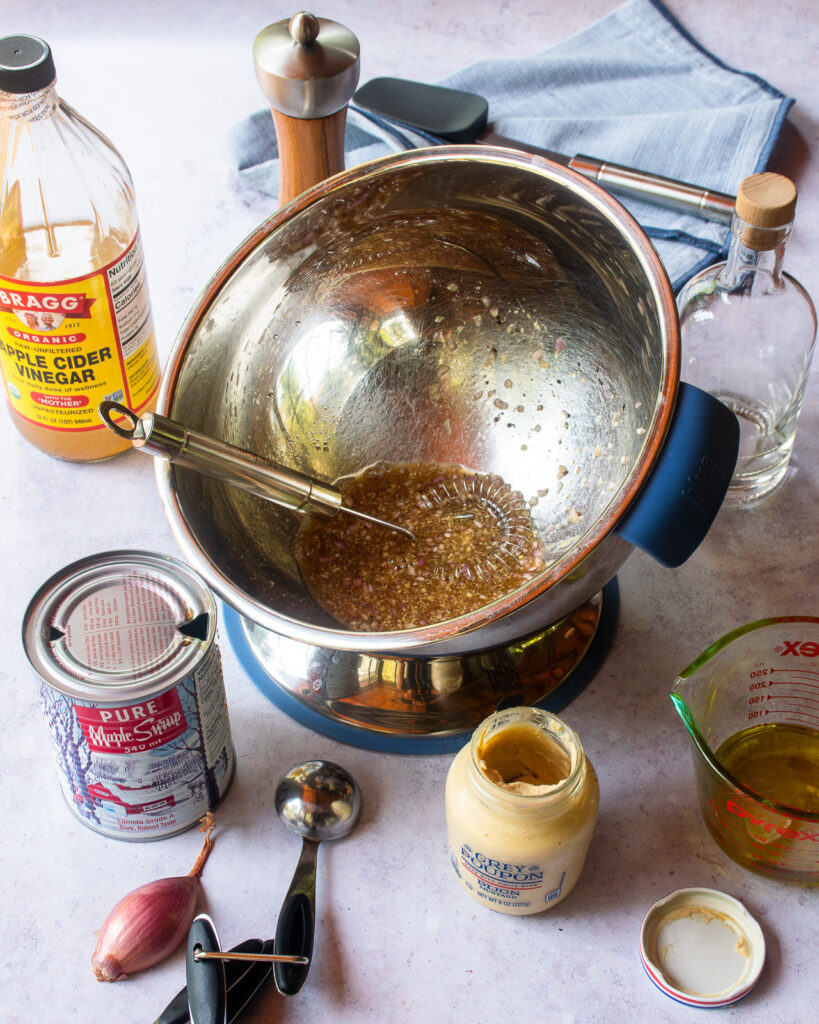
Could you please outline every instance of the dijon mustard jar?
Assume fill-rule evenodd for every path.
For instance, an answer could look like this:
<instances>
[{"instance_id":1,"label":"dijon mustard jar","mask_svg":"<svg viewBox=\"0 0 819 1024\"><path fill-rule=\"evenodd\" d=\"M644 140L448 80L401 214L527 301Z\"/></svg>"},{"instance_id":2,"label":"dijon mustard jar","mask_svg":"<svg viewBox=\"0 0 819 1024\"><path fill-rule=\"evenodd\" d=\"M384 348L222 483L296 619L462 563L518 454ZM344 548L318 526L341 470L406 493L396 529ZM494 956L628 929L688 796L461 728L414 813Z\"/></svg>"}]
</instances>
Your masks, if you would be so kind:
<instances>
[{"instance_id":1,"label":"dijon mustard jar","mask_svg":"<svg viewBox=\"0 0 819 1024\"><path fill-rule=\"evenodd\" d=\"M595 770L586 756L576 733L558 717L534 707L517 707L495 713L483 721L453 761L446 781L446 814L451 864L461 885L476 900L494 911L519 916L538 913L556 905L570 893L580 877L595 825L599 803L599 786Z\"/></svg>"}]
</instances>

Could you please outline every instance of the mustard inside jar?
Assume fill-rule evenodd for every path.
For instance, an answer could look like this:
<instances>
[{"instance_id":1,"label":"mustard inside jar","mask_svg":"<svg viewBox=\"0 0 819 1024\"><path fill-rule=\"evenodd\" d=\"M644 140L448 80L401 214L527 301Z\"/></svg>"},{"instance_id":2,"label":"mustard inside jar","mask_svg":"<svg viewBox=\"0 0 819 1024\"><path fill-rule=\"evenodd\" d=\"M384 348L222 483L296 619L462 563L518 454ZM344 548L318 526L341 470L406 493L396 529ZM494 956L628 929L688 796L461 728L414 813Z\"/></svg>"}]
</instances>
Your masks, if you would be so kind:
<instances>
[{"instance_id":1,"label":"mustard inside jar","mask_svg":"<svg viewBox=\"0 0 819 1024\"><path fill-rule=\"evenodd\" d=\"M570 893L580 877L595 825L599 803L599 784L593 767L584 752L578 736L565 722L548 712L533 707L519 707L497 712L484 721L452 762L446 781L446 815L451 865L460 884L476 901L498 912L519 916L538 913L555 906Z\"/></svg>"}]
</instances>

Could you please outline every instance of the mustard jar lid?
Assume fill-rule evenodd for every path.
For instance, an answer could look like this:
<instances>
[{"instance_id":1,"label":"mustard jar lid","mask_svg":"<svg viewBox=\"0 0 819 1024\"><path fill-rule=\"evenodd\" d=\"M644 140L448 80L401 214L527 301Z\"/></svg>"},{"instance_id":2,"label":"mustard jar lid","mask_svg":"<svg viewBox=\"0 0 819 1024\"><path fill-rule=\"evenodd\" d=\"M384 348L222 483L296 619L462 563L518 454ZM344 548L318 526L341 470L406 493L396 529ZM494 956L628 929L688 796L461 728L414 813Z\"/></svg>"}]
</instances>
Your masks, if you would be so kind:
<instances>
[{"instance_id":1,"label":"mustard jar lid","mask_svg":"<svg viewBox=\"0 0 819 1024\"><path fill-rule=\"evenodd\" d=\"M765 960L765 940L759 924L740 901L720 891L706 888L686 888L671 893L654 904L642 923L640 948L643 965L650 979L663 993L676 1001L692 1007L713 1008L730 1005L746 996L757 983Z\"/></svg>"}]
</instances>

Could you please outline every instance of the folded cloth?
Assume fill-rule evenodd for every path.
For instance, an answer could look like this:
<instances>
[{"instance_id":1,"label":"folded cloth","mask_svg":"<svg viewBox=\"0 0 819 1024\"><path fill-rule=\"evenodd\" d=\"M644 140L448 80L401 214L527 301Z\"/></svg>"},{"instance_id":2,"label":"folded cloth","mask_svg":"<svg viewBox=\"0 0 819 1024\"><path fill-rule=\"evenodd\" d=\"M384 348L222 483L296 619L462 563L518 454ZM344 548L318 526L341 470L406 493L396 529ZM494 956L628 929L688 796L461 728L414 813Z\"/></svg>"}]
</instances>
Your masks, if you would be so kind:
<instances>
[{"instance_id":1,"label":"folded cloth","mask_svg":"<svg viewBox=\"0 0 819 1024\"><path fill-rule=\"evenodd\" d=\"M757 75L731 68L700 46L657 0L630 0L573 38L528 58L481 60L438 84L481 94L489 103L490 129L503 136L570 156L581 153L735 195L742 178L764 169L792 101ZM694 273L726 254L730 231L726 226L640 200L620 198L653 241L676 290ZM234 127L226 140L231 161L243 182L274 196L278 189L278 150L270 111L262 110ZM350 106L345 137L346 167L351 167L391 152L442 142Z\"/></svg>"}]
</instances>

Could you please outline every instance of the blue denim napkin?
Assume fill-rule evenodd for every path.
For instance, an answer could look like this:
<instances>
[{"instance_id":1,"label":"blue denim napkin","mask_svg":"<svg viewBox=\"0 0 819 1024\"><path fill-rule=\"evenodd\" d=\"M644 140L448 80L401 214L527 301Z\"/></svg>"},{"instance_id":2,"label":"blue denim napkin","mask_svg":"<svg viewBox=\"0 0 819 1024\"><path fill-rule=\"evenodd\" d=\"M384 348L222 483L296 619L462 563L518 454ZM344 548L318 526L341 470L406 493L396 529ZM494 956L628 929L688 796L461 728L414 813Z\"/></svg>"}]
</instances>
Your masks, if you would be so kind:
<instances>
[{"instance_id":1,"label":"blue denim napkin","mask_svg":"<svg viewBox=\"0 0 819 1024\"><path fill-rule=\"evenodd\" d=\"M527 58L482 60L438 83L479 94L489 102L490 129L502 136L570 155L582 153L735 195L742 178L763 169L793 101L755 74L733 69L701 47L657 0L631 0L569 40ZM642 201L621 199L652 239L676 289L695 272L722 257L727 250L728 227ZM270 111L260 111L234 127L226 138L231 161L244 183L276 196L278 188L278 153ZM350 107L345 140L347 168L391 152L441 142Z\"/></svg>"}]
</instances>

